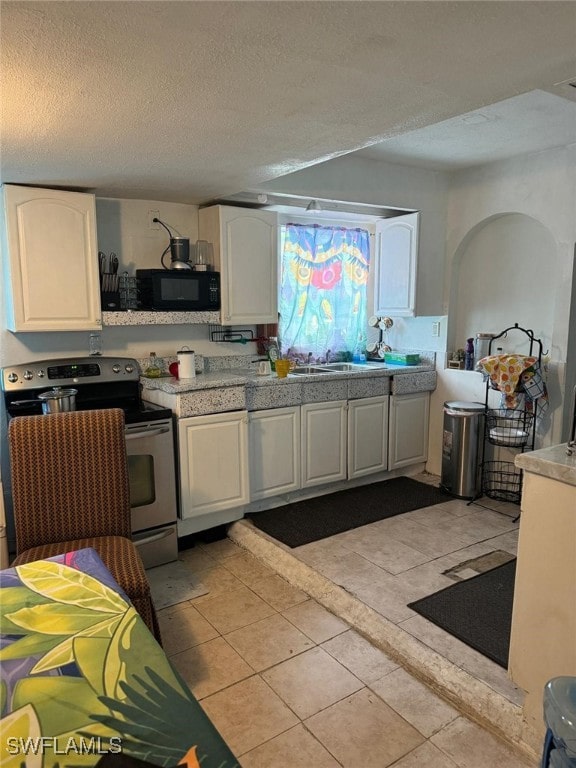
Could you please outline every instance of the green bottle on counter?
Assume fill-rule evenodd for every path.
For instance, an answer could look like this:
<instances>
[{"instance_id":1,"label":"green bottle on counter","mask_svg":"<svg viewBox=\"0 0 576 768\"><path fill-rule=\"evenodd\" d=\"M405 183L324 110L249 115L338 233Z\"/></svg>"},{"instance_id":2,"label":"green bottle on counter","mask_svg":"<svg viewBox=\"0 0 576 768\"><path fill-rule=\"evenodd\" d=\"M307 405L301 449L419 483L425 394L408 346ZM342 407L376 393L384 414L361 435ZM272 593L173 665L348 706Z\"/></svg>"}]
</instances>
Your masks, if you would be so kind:
<instances>
[{"instance_id":1,"label":"green bottle on counter","mask_svg":"<svg viewBox=\"0 0 576 768\"><path fill-rule=\"evenodd\" d=\"M149 358L148 366L143 374L147 377L152 378L156 378L161 376L162 371L157 357L155 352L151 352Z\"/></svg>"}]
</instances>

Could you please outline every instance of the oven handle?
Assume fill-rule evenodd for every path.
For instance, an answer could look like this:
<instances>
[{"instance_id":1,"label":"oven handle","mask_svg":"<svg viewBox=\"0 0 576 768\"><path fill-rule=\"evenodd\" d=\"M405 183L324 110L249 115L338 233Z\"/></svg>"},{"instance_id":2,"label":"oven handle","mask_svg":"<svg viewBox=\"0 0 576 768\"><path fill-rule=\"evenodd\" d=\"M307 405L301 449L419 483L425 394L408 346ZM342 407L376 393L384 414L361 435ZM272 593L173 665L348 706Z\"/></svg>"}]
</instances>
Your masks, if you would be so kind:
<instances>
[{"instance_id":1,"label":"oven handle","mask_svg":"<svg viewBox=\"0 0 576 768\"><path fill-rule=\"evenodd\" d=\"M170 431L170 427L164 427L160 428L145 428L141 430L133 432L126 432L125 436L127 440L134 439L142 437L150 437L159 435L167 433Z\"/></svg>"},{"instance_id":2,"label":"oven handle","mask_svg":"<svg viewBox=\"0 0 576 768\"><path fill-rule=\"evenodd\" d=\"M158 533L152 534L145 534L141 535L139 533L133 534L133 543L137 546L152 543L161 540L170 536L174 534L174 528L169 528ZM139 534L141 537L139 538Z\"/></svg>"}]
</instances>

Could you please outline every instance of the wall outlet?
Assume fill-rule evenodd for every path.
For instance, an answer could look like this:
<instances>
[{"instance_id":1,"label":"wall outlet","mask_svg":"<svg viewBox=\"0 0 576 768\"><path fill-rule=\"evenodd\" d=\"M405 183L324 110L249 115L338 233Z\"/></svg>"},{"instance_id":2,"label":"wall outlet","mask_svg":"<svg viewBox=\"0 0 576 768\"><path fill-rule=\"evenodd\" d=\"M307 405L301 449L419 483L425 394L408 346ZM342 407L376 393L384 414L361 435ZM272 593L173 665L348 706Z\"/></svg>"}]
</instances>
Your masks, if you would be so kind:
<instances>
[{"instance_id":1,"label":"wall outlet","mask_svg":"<svg viewBox=\"0 0 576 768\"><path fill-rule=\"evenodd\" d=\"M440 322L437 321L432 323L432 336L435 337L439 337L440 335Z\"/></svg>"},{"instance_id":2,"label":"wall outlet","mask_svg":"<svg viewBox=\"0 0 576 768\"><path fill-rule=\"evenodd\" d=\"M159 218L160 214L159 210L148 210L148 228L154 230L159 230L162 226L157 222L152 221L155 218Z\"/></svg>"}]
</instances>

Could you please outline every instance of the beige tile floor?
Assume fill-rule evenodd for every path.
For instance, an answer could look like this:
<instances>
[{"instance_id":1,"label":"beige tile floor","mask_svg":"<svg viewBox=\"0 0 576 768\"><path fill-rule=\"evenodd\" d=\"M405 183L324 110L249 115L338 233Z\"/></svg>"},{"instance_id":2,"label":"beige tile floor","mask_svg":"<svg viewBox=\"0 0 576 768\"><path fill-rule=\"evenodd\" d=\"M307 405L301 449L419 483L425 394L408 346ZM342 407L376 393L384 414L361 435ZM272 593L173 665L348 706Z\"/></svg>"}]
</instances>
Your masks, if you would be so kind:
<instances>
[{"instance_id":1,"label":"beige tile floor","mask_svg":"<svg viewBox=\"0 0 576 768\"><path fill-rule=\"evenodd\" d=\"M209 589L209 594L159 611L165 650L244 768L353 768L481 768L534 766L486 731L464 717L343 622L228 539L184 550L180 555L196 579ZM349 589L388 618L514 699L517 694L502 669L407 609L405 603L452 583L441 571L496 548L515 553L517 526L512 519L519 508L501 504L502 514L453 500L291 551Z\"/></svg>"}]
</instances>

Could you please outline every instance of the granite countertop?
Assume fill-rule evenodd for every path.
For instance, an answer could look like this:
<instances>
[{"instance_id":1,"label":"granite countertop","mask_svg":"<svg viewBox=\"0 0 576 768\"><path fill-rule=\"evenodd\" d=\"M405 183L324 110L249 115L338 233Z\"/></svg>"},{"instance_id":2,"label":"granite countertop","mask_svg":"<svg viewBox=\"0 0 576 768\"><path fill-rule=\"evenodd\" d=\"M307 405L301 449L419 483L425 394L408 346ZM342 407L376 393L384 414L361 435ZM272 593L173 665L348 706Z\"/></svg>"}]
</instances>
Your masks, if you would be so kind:
<instances>
[{"instance_id":1,"label":"granite countertop","mask_svg":"<svg viewBox=\"0 0 576 768\"><path fill-rule=\"evenodd\" d=\"M248 369L236 368L202 373L198 373L195 378L182 380L171 377L153 378L141 377L141 381L145 390L160 390L168 394L179 394L193 391L210 389L222 387L243 386L257 387L264 386L282 386L288 383L345 379L365 377L390 376L427 372L435 370L433 365L396 366L390 365L375 364L374 367L367 366L365 370L341 372L337 371L319 374L290 374L285 378L280 378L274 373L263 376L257 374L255 368Z\"/></svg>"},{"instance_id":2,"label":"granite countertop","mask_svg":"<svg viewBox=\"0 0 576 768\"><path fill-rule=\"evenodd\" d=\"M567 442L546 448L517 455L515 459L515 465L526 471L576 486L576 451L569 457L566 452Z\"/></svg>"}]
</instances>

